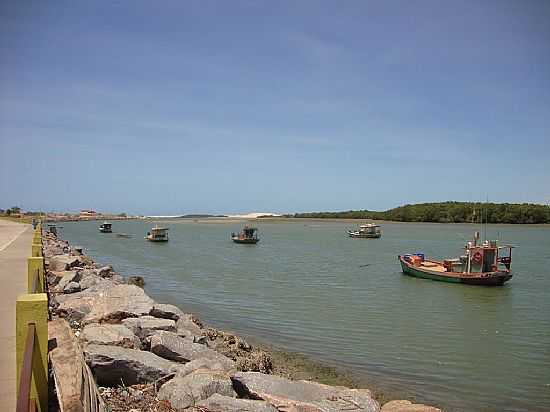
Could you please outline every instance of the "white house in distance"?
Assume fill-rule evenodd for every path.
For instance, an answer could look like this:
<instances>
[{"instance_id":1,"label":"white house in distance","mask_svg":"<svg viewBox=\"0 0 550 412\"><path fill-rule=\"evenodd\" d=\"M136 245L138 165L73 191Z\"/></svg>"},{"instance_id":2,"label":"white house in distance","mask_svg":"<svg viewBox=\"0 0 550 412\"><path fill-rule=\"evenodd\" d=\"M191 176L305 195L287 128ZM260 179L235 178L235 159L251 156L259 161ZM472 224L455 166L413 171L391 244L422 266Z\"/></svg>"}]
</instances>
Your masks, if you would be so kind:
<instances>
[{"instance_id":1,"label":"white house in distance","mask_svg":"<svg viewBox=\"0 0 550 412\"><path fill-rule=\"evenodd\" d=\"M82 218L86 219L87 218L95 218L99 215L98 214L96 211L92 210L86 210L84 209L80 211L80 213L79 217Z\"/></svg>"}]
</instances>

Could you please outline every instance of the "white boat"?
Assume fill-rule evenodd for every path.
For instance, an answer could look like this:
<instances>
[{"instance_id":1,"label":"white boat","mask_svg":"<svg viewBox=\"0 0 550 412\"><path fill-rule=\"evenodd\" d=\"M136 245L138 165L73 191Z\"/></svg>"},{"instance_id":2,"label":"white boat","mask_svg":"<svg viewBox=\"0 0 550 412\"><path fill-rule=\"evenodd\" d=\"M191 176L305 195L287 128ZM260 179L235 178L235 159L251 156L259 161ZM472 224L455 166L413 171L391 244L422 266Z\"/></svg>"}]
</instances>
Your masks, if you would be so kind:
<instances>
[{"instance_id":1,"label":"white boat","mask_svg":"<svg viewBox=\"0 0 550 412\"><path fill-rule=\"evenodd\" d=\"M361 225L358 230L352 231L354 230L348 230L348 236L356 238L381 238L381 233L380 226L376 224L372 223L366 223L368 224Z\"/></svg>"},{"instance_id":2,"label":"white boat","mask_svg":"<svg viewBox=\"0 0 550 412\"><path fill-rule=\"evenodd\" d=\"M99 226L99 231L103 233L112 233L112 224L108 222L105 222Z\"/></svg>"},{"instance_id":3,"label":"white boat","mask_svg":"<svg viewBox=\"0 0 550 412\"><path fill-rule=\"evenodd\" d=\"M165 242L169 240L168 237L168 228L166 228L155 226L155 227L151 229L151 231L146 234L145 239L154 242Z\"/></svg>"}]
</instances>

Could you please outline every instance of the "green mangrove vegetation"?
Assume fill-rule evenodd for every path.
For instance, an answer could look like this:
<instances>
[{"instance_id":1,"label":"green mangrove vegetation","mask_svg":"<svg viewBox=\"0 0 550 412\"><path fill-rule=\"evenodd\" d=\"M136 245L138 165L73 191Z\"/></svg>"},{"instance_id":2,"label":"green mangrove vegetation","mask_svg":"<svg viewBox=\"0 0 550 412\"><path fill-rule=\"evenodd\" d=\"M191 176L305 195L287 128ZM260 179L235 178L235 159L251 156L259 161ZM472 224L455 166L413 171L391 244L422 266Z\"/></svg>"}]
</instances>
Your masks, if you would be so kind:
<instances>
[{"instance_id":1,"label":"green mangrove vegetation","mask_svg":"<svg viewBox=\"0 0 550 412\"><path fill-rule=\"evenodd\" d=\"M449 202L434 203L409 204L384 211L354 210L335 212L323 212L297 213L289 217L304 218L338 218L384 220L406 222L467 223L476 223L481 221L491 223L532 224L550 223L550 206L537 204L483 203L447 201Z\"/></svg>"}]
</instances>

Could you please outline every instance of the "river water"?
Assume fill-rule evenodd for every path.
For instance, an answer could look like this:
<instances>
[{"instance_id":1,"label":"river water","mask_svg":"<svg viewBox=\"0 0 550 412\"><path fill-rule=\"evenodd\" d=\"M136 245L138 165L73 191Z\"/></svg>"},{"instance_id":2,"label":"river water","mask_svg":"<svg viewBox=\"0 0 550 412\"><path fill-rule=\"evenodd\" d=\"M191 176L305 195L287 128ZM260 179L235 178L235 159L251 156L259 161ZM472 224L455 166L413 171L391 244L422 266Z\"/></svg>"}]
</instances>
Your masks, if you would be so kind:
<instances>
[{"instance_id":1,"label":"river water","mask_svg":"<svg viewBox=\"0 0 550 412\"><path fill-rule=\"evenodd\" d=\"M514 278L503 287L490 288L442 283L402 276L396 257L399 253L422 252L431 257L456 257L477 228L472 225L384 223L382 239L350 239L344 231L356 224L347 222L298 221L273 223L259 222L261 242L255 246L233 244L229 239L230 233L240 229L239 223L204 223L185 220L162 222L170 228L170 241L164 245L147 242L142 238L153 224L149 221L113 221L113 232L132 234L130 240L98 232L99 222L64 222L59 235L74 244L84 246L86 253L99 262L112 264L123 275L138 274L145 278L147 292L158 301L175 304L198 315L205 323L289 350L299 352L350 371L373 387L394 397L411 398L453 411L550 411L550 226L489 225L487 236L517 245L513 255Z\"/></svg>"}]
</instances>

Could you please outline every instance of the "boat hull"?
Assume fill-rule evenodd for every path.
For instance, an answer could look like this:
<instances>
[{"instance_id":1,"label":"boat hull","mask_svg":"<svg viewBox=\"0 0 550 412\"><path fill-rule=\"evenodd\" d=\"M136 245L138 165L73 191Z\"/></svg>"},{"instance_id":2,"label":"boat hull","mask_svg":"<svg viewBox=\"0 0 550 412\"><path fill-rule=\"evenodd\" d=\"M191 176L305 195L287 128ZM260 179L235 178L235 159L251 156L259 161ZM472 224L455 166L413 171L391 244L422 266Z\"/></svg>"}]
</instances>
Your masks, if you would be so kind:
<instances>
[{"instance_id":1,"label":"boat hull","mask_svg":"<svg viewBox=\"0 0 550 412\"><path fill-rule=\"evenodd\" d=\"M100 229L98 230L102 233L112 233L112 230L110 229Z\"/></svg>"},{"instance_id":2,"label":"boat hull","mask_svg":"<svg viewBox=\"0 0 550 412\"><path fill-rule=\"evenodd\" d=\"M363 234L355 232L348 231L348 233L349 237L356 238L379 238L381 237L381 233L369 234Z\"/></svg>"},{"instance_id":3,"label":"boat hull","mask_svg":"<svg viewBox=\"0 0 550 412\"><path fill-rule=\"evenodd\" d=\"M260 239L246 239L232 238L233 242L241 244L254 244L258 243Z\"/></svg>"},{"instance_id":4,"label":"boat hull","mask_svg":"<svg viewBox=\"0 0 550 412\"><path fill-rule=\"evenodd\" d=\"M168 240L168 238L164 239L157 239L146 237L145 238L145 239L151 242L167 242Z\"/></svg>"},{"instance_id":5,"label":"boat hull","mask_svg":"<svg viewBox=\"0 0 550 412\"><path fill-rule=\"evenodd\" d=\"M466 274L454 272L441 272L441 273L428 270L421 267L414 266L403 259L403 256L398 256L404 274L414 277L452 283L459 283L471 285L488 286L501 286L506 282L512 278L512 274L508 271L502 271L488 272L476 274Z\"/></svg>"}]
</instances>

